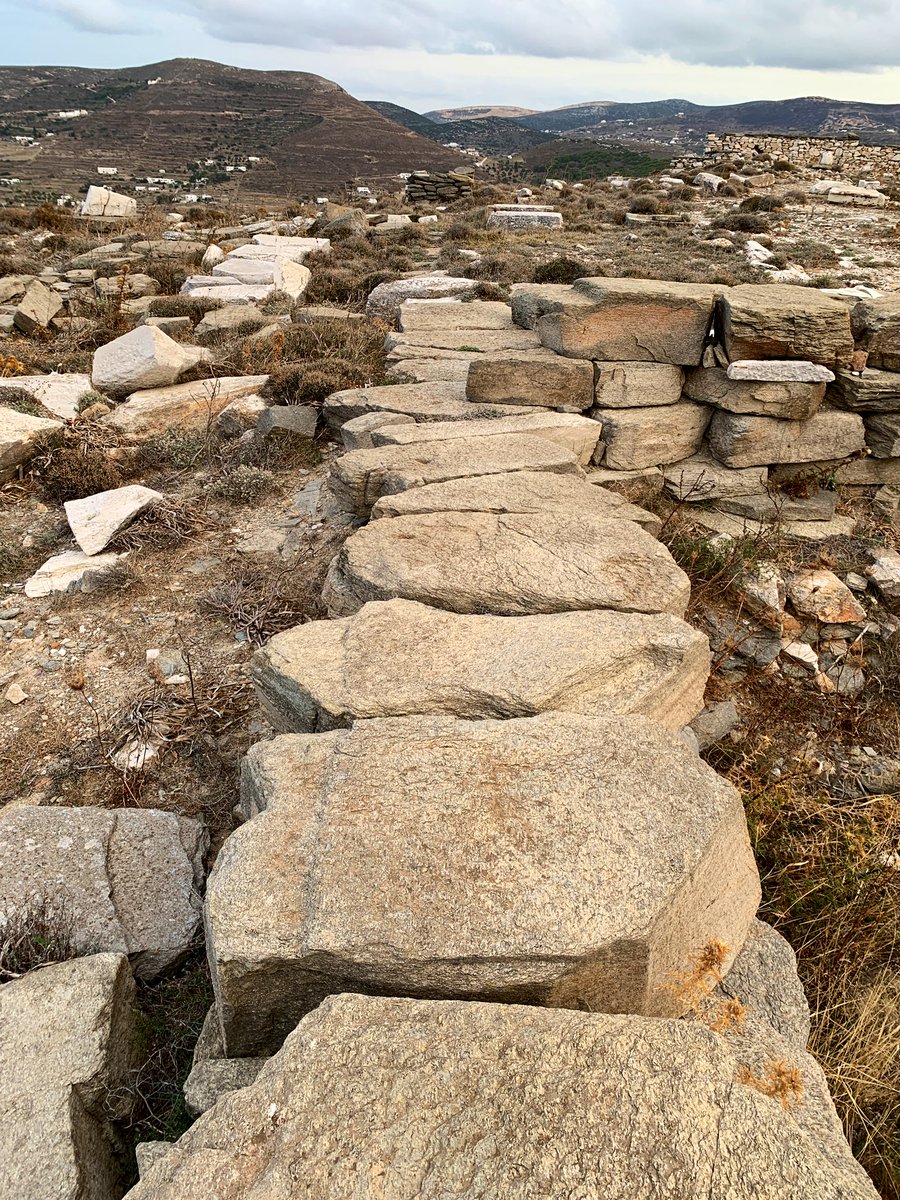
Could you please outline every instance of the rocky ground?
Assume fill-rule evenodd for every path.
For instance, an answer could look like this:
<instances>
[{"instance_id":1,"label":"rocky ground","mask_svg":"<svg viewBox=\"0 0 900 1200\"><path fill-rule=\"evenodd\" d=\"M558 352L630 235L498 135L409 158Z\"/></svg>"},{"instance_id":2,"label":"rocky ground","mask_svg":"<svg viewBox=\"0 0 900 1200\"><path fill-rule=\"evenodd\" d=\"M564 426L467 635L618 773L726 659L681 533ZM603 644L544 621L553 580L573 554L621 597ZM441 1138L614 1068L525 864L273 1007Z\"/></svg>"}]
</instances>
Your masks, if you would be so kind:
<instances>
[{"instance_id":1,"label":"rocky ground","mask_svg":"<svg viewBox=\"0 0 900 1200\"><path fill-rule=\"evenodd\" d=\"M17 861L20 846L64 836L105 840L111 912L64 930L73 952L125 950L137 977L138 1053L130 1062L103 1060L104 1089L117 1099L102 1119L134 1181L133 1145L175 1140L239 1063L247 1084L296 1019L281 976L257 979L251 1013L229 964L269 934L239 929L226 913L245 880L237 848L258 828L262 895L278 896L277 856L250 812L239 807L238 772L248 750L276 733L314 731L330 754L372 755L371 747L341 741L352 718L439 713L467 719L519 718L559 703L555 670L573 645L618 648L610 661L588 655L576 672L597 680L590 708L643 715L686 739L741 790L762 885L761 917L789 937L812 1011L811 1051L820 1059L850 1141L884 1196L897 1196L897 479L888 471L860 479L865 442L815 449L797 483L770 466L765 484L737 490L768 501L774 524L739 496L723 509L716 496L685 488L684 464L706 454L709 411L696 429L680 417L713 402L661 395L652 426L685 441L676 458L647 447L647 427L597 393L591 359L631 359L631 353L559 357L521 314L543 288L584 277L665 279L709 285L800 281L832 290L855 287L848 304L893 289L900 271L895 207L851 207L810 196L805 179L724 183L715 192L679 181L602 185L552 194L564 228L500 233L487 228L485 204L514 198L498 188L452 203L447 213L413 209L387 197L371 219L356 211L153 215L90 224L54 210L0 211L0 894L34 900ZM456 643L456 622L575 622L553 641L543 624L500 654L497 634L474 625L466 681L478 673L482 706L452 698L456 675L435 669L410 700L409 682L424 670L410 646ZM124 879L141 880L136 867L110 872L110 847L138 837L126 814L145 813L146 861L180 882L174 915L163 920L166 902L147 887L140 904ZM211 921L226 1043L194 1053L213 996L199 926L201 882L221 855ZM378 1035L383 1011L323 1007L327 1039L365 1028L378 1054L407 1055L403 1034ZM806 1038L792 1031L794 1049L706 1048L724 1080L736 1062L764 1081L772 1061L799 1060ZM343 692L308 666L327 660L317 633L325 618L344 629ZM134 984L111 953L76 961L96 964L97 983L124 995ZM831 1133L816 1144L850 1189L864 1189ZM452 1053L470 1035L455 1008L477 1007L486 1030L496 1007L456 1005L443 1034ZM510 696L507 656L535 648L521 691ZM414 997L423 990L395 967L373 990ZM353 783L364 791L395 753L383 747ZM33 963L6 938L5 979ZM255 751L258 802L270 804L263 748ZM269 991L277 1037L254 1038ZM754 906L715 932L742 941ZM142 1149L148 1180L135 1195L168 1197ZM383 623L361 617L379 605L409 605ZM287 1043L313 1064L314 1031ZM193 1152L168 1160L177 1189ZM701 667L690 636L709 638L712 655ZM677 963L703 945L688 926ZM343 989L370 990L344 961ZM231 1140L233 1121L221 1104L216 1135ZM390 703L383 663L395 663L397 697ZM103 830L80 825L100 812L118 814ZM703 990L722 979L722 963L699 975ZM328 954L353 959L347 943L323 942ZM454 614L446 636L427 614ZM416 305L443 293L466 304ZM455 864L456 877L473 868L469 850ZM623 387L663 387L660 374ZM535 1029L551 1045L560 1028Z\"/></svg>"}]
</instances>

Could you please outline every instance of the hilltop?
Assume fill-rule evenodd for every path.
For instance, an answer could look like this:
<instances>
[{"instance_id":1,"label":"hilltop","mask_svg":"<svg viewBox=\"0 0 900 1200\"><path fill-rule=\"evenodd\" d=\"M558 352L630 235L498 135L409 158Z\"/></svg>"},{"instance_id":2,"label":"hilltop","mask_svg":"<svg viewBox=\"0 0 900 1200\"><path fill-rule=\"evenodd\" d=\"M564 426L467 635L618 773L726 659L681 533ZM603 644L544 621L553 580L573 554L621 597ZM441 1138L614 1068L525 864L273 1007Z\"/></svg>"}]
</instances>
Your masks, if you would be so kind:
<instances>
[{"instance_id":1,"label":"hilltop","mask_svg":"<svg viewBox=\"0 0 900 1200\"><path fill-rule=\"evenodd\" d=\"M458 156L377 113L330 80L305 72L248 70L197 59L176 59L149 65L112 70L59 67L2 67L0 78L0 175L17 177L35 190L75 190L97 177L97 167L117 168L120 181L165 176L198 185L227 182L226 166L240 172L242 195L304 196L351 182L381 183L405 170L450 168L458 163ZM14 137L35 139L32 146L11 142Z\"/></svg>"},{"instance_id":2,"label":"hilltop","mask_svg":"<svg viewBox=\"0 0 900 1200\"><path fill-rule=\"evenodd\" d=\"M548 135L526 127L518 121L505 116L475 116L453 120L433 120L428 116L389 102L367 101L368 105L388 119L443 145L454 142L463 147L474 147L488 154L510 154L519 153L547 143Z\"/></svg>"}]
</instances>

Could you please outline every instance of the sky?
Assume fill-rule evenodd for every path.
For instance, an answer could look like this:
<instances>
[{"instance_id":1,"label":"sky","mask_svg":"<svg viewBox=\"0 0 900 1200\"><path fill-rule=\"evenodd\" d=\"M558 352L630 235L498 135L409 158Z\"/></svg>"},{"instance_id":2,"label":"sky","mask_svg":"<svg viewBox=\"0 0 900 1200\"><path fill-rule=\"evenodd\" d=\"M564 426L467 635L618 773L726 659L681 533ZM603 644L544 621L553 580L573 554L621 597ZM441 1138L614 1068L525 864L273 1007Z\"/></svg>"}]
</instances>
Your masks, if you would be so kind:
<instances>
[{"instance_id":1,"label":"sky","mask_svg":"<svg viewBox=\"0 0 900 1200\"><path fill-rule=\"evenodd\" d=\"M30 0L0 0L0 62L7 65L137 66L174 57L205 58L249 68L310 71L333 79L359 98L391 100L417 110L481 103L513 104L538 110L592 100L645 100L677 97L708 104L814 95L900 104L900 0L648 0L328 0Z\"/></svg>"}]
</instances>

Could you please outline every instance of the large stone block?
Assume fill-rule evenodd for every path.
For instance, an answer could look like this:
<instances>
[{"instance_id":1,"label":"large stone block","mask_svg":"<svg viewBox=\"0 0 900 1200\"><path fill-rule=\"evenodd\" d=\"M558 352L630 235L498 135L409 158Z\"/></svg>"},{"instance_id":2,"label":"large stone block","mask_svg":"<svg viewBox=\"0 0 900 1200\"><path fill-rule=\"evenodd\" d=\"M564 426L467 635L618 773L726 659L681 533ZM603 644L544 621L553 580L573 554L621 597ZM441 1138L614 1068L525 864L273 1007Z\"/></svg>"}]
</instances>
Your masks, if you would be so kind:
<instances>
[{"instance_id":1,"label":"large stone block","mask_svg":"<svg viewBox=\"0 0 900 1200\"><path fill-rule=\"evenodd\" d=\"M534 329L539 319L548 313L560 311L567 303L574 305L579 303L579 296L569 284L513 284L510 290L512 318L514 323L524 328ZM586 306L589 302L585 300L582 304Z\"/></svg>"},{"instance_id":2,"label":"large stone block","mask_svg":"<svg viewBox=\"0 0 900 1200\"><path fill-rule=\"evenodd\" d=\"M614 1200L678 1200L702 1196L709 1200L877 1200L877 1192L850 1152L817 1064L771 1030L723 1038L699 1023L490 1004L375 998L355 995L329 998L299 1025L252 1086L216 1106L149 1168L127 1200L174 1200L215 1194L218 1200L261 1200L274 1181L289 1180L282 1195L337 1198L371 1196L375 1179L380 1200L485 1200L574 1200L583 1196ZM792 1112L742 1081L748 1068L758 1075L766 1058L798 1064L806 1100Z\"/></svg>"},{"instance_id":3,"label":"large stone block","mask_svg":"<svg viewBox=\"0 0 900 1200\"><path fill-rule=\"evenodd\" d=\"M112 219L132 217L137 214L137 203L136 199L100 186L90 185L81 206L80 215L84 217L103 217Z\"/></svg>"},{"instance_id":4,"label":"large stone block","mask_svg":"<svg viewBox=\"0 0 900 1200\"><path fill-rule=\"evenodd\" d=\"M452 299L442 300L405 300L399 308L399 329L405 333L431 331L508 329L512 324L511 308L508 304L498 301L472 301L465 303Z\"/></svg>"},{"instance_id":5,"label":"large stone block","mask_svg":"<svg viewBox=\"0 0 900 1200\"><path fill-rule=\"evenodd\" d=\"M594 394L594 372L592 363L564 358L546 350L522 350L472 357L466 381L466 396L469 401L482 404L514 404L583 410L592 406Z\"/></svg>"},{"instance_id":6,"label":"large stone block","mask_svg":"<svg viewBox=\"0 0 900 1200\"><path fill-rule=\"evenodd\" d=\"M205 426L235 399L257 393L268 380L268 375L220 377L134 392L102 420L129 441L140 441L155 434L163 433L174 427L189 428Z\"/></svg>"},{"instance_id":7,"label":"large stone block","mask_svg":"<svg viewBox=\"0 0 900 1200\"><path fill-rule=\"evenodd\" d=\"M367 517L376 500L383 495L395 494L413 487L454 479L522 470L581 475L581 471L574 454L551 441L534 435L523 435L461 439L408 446L384 446L347 453L335 461L328 477L328 489L345 511Z\"/></svg>"},{"instance_id":8,"label":"large stone block","mask_svg":"<svg viewBox=\"0 0 900 1200\"><path fill-rule=\"evenodd\" d=\"M138 977L152 978L178 961L188 950L199 926L203 860L208 841L200 822L158 810L22 807L0 809L0 908L4 918L35 899L64 904L73 919L76 945L83 951L113 951L128 954Z\"/></svg>"},{"instance_id":9,"label":"large stone block","mask_svg":"<svg viewBox=\"0 0 900 1200\"><path fill-rule=\"evenodd\" d=\"M648 361L693 366L699 365L712 321L714 305L723 288L713 286L649 280L600 278L579 280L559 311L552 311L539 318L536 327L542 344L567 357L612 361Z\"/></svg>"},{"instance_id":10,"label":"large stone block","mask_svg":"<svg viewBox=\"0 0 900 1200\"><path fill-rule=\"evenodd\" d=\"M699 501L757 495L765 491L767 483L767 471L765 467L752 467L741 469L725 467L704 450L684 460L666 466L664 473L666 490L679 500Z\"/></svg>"},{"instance_id":11,"label":"large stone block","mask_svg":"<svg viewBox=\"0 0 900 1200\"><path fill-rule=\"evenodd\" d=\"M681 368L670 364L642 362L599 362L595 387L596 405L602 408L625 408L670 405L678 402L681 397L684 374Z\"/></svg>"},{"instance_id":12,"label":"large stone block","mask_svg":"<svg viewBox=\"0 0 900 1200\"><path fill-rule=\"evenodd\" d=\"M94 386L110 395L119 396L138 390L162 387L174 384L180 376L210 358L210 352L202 348L183 345L168 337L162 330L152 326L143 325L100 347L94 354L91 375Z\"/></svg>"},{"instance_id":13,"label":"large stone block","mask_svg":"<svg viewBox=\"0 0 900 1200\"><path fill-rule=\"evenodd\" d=\"M526 415L530 409L520 405L487 405L475 407L466 400L466 385L464 381L444 381L440 382L420 382L351 389L334 393L327 397L323 406L323 415L329 427L334 430L338 429L347 421L372 413L390 412L404 415L418 422L470 419L489 416Z\"/></svg>"},{"instance_id":14,"label":"large stone block","mask_svg":"<svg viewBox=\"0 0 900 1200\"><path fill-rule=\"evenodd\" d=\"M26 391L55 416L65 420L74 418L78 414L81 397L92 388L90 376L78 373L64 374L54 372L44 375L15 376L14 380L0 381L0 387L11 385Z\"/></svg>"},{"instance_id":15,"label":"large stone block","mask_svg":"<svg viewBox=\"0 0 900 1200\"><path fill-rule=\"evenodd\" d=\"M722 342L729 359L801 359L830 366L848 361L854 349L849 313L846 305L811 288L780 284L766 285L743 285L728 289L719 303L719 319Z\"/></svg>"},{"instance_id":16,"label":"large stone block","mask_svg":"<svg viewBox=\"0 0 900 1200\"><path fill-rule=\"evenodd\" d=\"M685 385L685 395L694 400L733 412L763 415L788 419L805 419L811 417L819 408L825 395L826 383L752 381L731 379L725 370L699 368L688 372Z\"/></svg>"},{"instance_id":17,"label":"large stone block","mask_svg":"<svg viewBox=\"0 0 900 1200\"><path fill-rule=\"evenodd\" d=\"M118 1200L125 1182L111 1121L124 1113L128 1097L129 1074L136 1061L135 1044L134 983L126 957L106 952L34 970L0 987L0 1196L14 1200Z\"/></svg>"},{"instance_id":18,"label":"large stone block","mask_svg":"<svg viewBox=\"0 0 900 1200\"><path fill-rule=\"evenodd\" d=\"M164 498L161 493L141 485L130 485L90 495L85 498L67 501L64 505L66 516L71 530L82 551L89 556L98 554L123 530L143 512Z\"/></svg>"},{"instance_id":19,"label":"large stone block","mask_svg":"<svg viewBox=\"0 0 900 1200\"><path fill-rule=\"evenodd\" d=\"M484 437L505 437L527 435L545 438L572 452L582 466L589 463L600 435L600 425L594 420L574 414L550 412L531 412L523 416L466 420L383 427L373 432L372 441L374 446L409 445Z\"/></svg>"},{"instance_id":20,"label":"large stone block","mask_svg":"<svg viewBox=\"0 0 900 1200\"><path fill-rule=\"evenodd\" d=\"M853 326L858 345L868 352L868 362L873 367L900 372L900 295L893 292L878 297L859 301L852 311Z\"/></svg>"},{"instance_id":21,"label":"large stone block","mask_svg":"<svg viewBox=\"0 0 900 1200\"><path fill-rule=\"evenodd\" d=\"M462 329L452 328L445 330L434 329L405 333L388 333L385 347L390 351L397 349L423 349L468 352L475 355L505 352L517 350L540 349L540 344L537 334L511 325L502 329Z\"/></svg>"},{"instance_id":22,"label":"large stone block","mask_svg":"<svg viewBox=\"0 0 900 1200\"><path fill-rule=\"evenodd\" d=\"M709 428L709 445L714 456L725 465L732 467L746 467L770 464L807 462L815 459L840 458L865 450L865 431L862 419L858 414L823 409L809 420L789 421L761 416L739 415L720 410L715 414Z\"/></svg>"},{"instance_id":23,"label":"large stone block","mask_svg":"<svg viewBox=\"0 0 900 1200\"><path fill-rule=\"evenodd\" d=\"M556 511L536 514L499 514L479 512L443 512L376 521L352 535L342 547L330 569L323 594L331 616L345 616L357 611L366 601L402 597L453 611L517 615L599 609L633 612L669 612L683 617L689 596L689 581L662 545L636 524Z\"/></svg>"},{"instance_id":24,"label":"large stone block","mask_svg":"<svg viewBox=\"0 0 900 1200\"><path fill-rule=\"evenodd\" d=\"M58 293L36 278L29 286L13 315L13 322L17 330L26 334L30 334L39 329L46 329L52 320L63 308L63 299Z\"/></svg>"},{"instance_id":25,"label":"large stone block","mask_svg":"<svg viewBox=\"0 0 900 1200\"><path fill-rule=\"evenodd\" d=\"M393 326L398 321L401 305L406 301L414 299L437 299L445 297L473 298L477 285L476 281L466 278L454 277L439 273L386 282L375 287L367 299L366 312L369 317L380 319Z\"/></svg>"},{"instance_id":26,"label":"large stone block","mask_svg":"<svg viewBox=\"0 0 900 1200\"><path fill-rule=\"evenodd\" d=\"M655 536L659 533L662 520L655 514L628 502L624 496L599 486L589 486L586 481L576 476L526 471L517 471L494 475L470 477L416 487L397 494L382 496L372 508L372 518L451 511L461 512L538 513L553 511L582 514L603 519L634 521Z\"/></svg>"},{"instance_id":27,"label":"large stone block","mask_svg":"<svg viewBox=\"0 0 900 1200\"><path fill-rule=\"evenodd\" d=\"M253 658L252 674L259 698L276 728L284 732L312 732L342 727L362 718L427 714L455 716L467 719L524 717L547 711L568 711L591 715L639 713L671 729L680 729L701 711L710 662L706 637L677 618L667 615L576 612L527 617L504 617L453 614L406 600L369 603L351 618L308 623L274 636Z\"/></svg>"},{"instance_id":28,"label":"large stone block","mask_svg":"<svg viewBox=\"0 0 900 1200\"><path fill-rule=\"evenodd\" d=\"M900 372L867 369L861 374L854 374L847 370L837 370L834 382L829 385L827 392L828 400L839 407L857 412L891 412L900 411Z\"/></svg>"},{"instance_id":29,"label":"large stone block","mask_svg":"<svg viewBox=\"0 0 900 1200\"><path fill-rule=\"evenodd\" d=\"M37 440L62 429L62 422L44 417L37 417L0 404L0 484L15 476L17 470L32 458Z\"/></svg>"},{"instance_id":30,"label":"large stone block","mask_svg":"<svg viewBox=\"0 0 900 1200\"><path fill-rule=\"evenodd\" d=\"M868 415L864 418L866 443L872 455L878 458L887 459L900 457L900 412Z\"/></svg>"},{"instance_id":31,"label":"large stone block","mask_svg":"<svg viewBox=\"0 0 900 1200\"><path fill-rule=\"evenodd\" d=\"M604 463L608 468L630 470L676 462L692 455L698 451L714 410L705 405L684 401L672 405L643 408L607 409L594 408L590 414L602 424L602 439L606 446Z\"/></svg>"},{"instance_id":32,"label":"large stone block","mask_svg":"<svg viewBox=\"0 0 900 1200\"><path fill-rule=\"evenodd\" d=\"M759 901L759 885L739 794L675 736L644 718L553 713L520 720L476 722L429 716L386 718L323 734L289 734L254 747L243 764L241 804L248 821L224 845L208 883L207 927L216 999L228 1054L251 1054L277 1046L302 1014L333 992L357 991L438 998L463 998L660 1015L681 1009L665 986L696 949L714 938L739 951Z\"/></svg>"}]
</instances>

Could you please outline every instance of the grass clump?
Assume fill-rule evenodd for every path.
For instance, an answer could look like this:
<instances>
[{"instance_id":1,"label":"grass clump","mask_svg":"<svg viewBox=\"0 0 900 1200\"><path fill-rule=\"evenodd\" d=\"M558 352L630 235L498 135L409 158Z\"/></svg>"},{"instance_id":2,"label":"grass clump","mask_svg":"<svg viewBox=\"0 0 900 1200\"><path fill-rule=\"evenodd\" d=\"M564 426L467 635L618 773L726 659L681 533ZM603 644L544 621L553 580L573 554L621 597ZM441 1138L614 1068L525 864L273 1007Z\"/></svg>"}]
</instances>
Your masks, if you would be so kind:
<instances>
[{"instance_id":1,"label":"grass clump","mask_svg":"<svg viewBox=\"0 0 900 1200\"><path fill-rule=\"evenodd\" d=\"M100 423L80 422L74 425L69 425L38 440L31 468L43 491L48 497L60 503L85 497L121 486L123 481L123 474L111 453L118 446L115 436Z\"/></svg>"},{"instance_id":2,"label":"grass clump","mask_svg":"<svg viewBox=\"0 0 900 1200\"><path fill-rule=\"evenodd\" d=\"M205 430L172 428L153 435L141 444L138 454L139 466L149 469L162 469L166 468L189 469L195 465L209 448L209 439Z\"/></svg>"},{"instance_id":3,"label":"grass clump","mask_svg":"<svg viewBox=\"0 0 900 1200\"><path fill-rule=\"evenodd\" d=\"M0 986L36 969L72 959L80 955L75 943L75 927L73 915L68 905L62 898L52 899L42 896L32 896L20 907L6 913L0 931Z\"/></svg>"},{"instance_id":4,"label":"grass clump","mask_svg":"<svg viewBox=\"0 0 900 1200\"><path fill-rule=\"evenodd\" d=\"M246 464L241 464L223 473L212 485L210 489L212 495L236 505L245 505L255 503L271 486L274 477L271 472L262 468Z\"/></svg>"},{"instance_id":5,"label":"grass clump","mask_svg":"<svg viewBox=\"0 0 900 1200\"><path fill-rule=\"evenodd\" d=\"M24 389L11 386L0 386L0 407L6 407L27 415L46 418L52 418L53 414L48 410L28 392Z\"/></svg>"},{"instance_id":6,"label":"grass clump","mask_svg":"<svg viewBox=\"0 0 900 1200\"><path fill-rule=\"evenodd\" d=\"M565 256L561 256L535 267L532 278L534 283L563 284L570 284L591 274L591 270L586 264L579 260Z\"/></svg>"}]
</instances>

